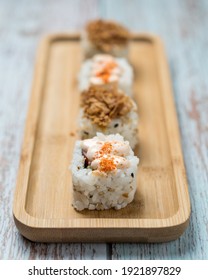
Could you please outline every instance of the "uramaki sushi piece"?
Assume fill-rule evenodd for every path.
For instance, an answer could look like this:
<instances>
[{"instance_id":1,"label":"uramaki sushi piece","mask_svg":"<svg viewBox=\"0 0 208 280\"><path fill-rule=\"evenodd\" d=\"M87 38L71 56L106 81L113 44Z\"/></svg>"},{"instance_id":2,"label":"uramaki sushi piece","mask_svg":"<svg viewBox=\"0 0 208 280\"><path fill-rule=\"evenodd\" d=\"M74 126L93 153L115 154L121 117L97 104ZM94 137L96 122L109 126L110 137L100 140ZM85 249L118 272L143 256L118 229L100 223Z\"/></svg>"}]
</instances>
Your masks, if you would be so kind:
<instances>
[{"instance_id":1,"label":"uramaki sushi piece","mask_svg":"<svg viewBox=\"0 0 208 280\"><path fill-rule=\"evenodd\" d=\"M73 200L72 205L76 210L81 211L85 209L94 210L105 210L113 208L117 210L125 207L133 201L137 186L137 167L139 160L134 154L128 142L124 140L122 136L118 134L114 135L105 135L98 133L93 139L80 140L76 142L71 166L73 189Z\"/></svg>"},{"instance_id":2,"label":"uramaki sushi piece","mask_svg":"<svg viewBox=\"0 0 208 280\"><path fill-rule=\"evenodd\" d=\"M104 85L109 83L113 83L117 84L118 88L128 95L132 96L133 81L134 77L132 67L125 58L117 58L107 54L98 54L89 59L83 62L79 75L79 89L81 92L88 89L92 85Z\"/></svg>"},{"instance_id":3,"label":"uramaki sushi piece","mask_svg":"<svg viewBox=\"0 0 208 280\"><path fill-rule=\"evenodd\" d=\"M82 37L82 42L84 57L91 57L96 54L101 53L105 53L120 57L126 57L128 54L128 50L129 42L131 35L127 28L120 24L114 21L98 19L89 22L86 26L83 32Z\"/></svg>"}]
</instances>

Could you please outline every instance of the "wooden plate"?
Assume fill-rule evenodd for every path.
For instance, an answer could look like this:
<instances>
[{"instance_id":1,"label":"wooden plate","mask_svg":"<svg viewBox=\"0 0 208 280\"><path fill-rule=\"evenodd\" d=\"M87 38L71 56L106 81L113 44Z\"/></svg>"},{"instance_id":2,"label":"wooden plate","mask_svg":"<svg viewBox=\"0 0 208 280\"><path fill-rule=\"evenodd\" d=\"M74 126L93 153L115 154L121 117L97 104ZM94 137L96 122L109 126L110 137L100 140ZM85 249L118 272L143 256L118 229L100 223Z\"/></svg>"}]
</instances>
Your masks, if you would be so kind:
<instances>
[{"instance_id":1,"label":"wooden plate","mask_svg":"<svg viewBox=\"0 0 208 280\"><path fill-rule=\"evenodd\" d=\"M133 36L130 48L130 60L135 70L134 97L138 105L140 121L139 126L139 134L140 144L136 152L140 158L140 164L138 170L138 187L134 202L122 210L90 211L76 212L71 205L72 195L72 188L71 175L68 168L71 160L74 143L77 137L73 135L77 128L77 117L79 106L79 93L77 87L77 77L81 63L81 48L79 35L58 34L44 38L39 50L31 99L27 120L14 201L13 213L16 225L22 235L33 241L52 242L163 242L178 238L184 231L188 224L190 213L190 206L188 189L181 148L178 125L167 64L165 59L163 47L159 38L146 34Z\"/></svg>"}]
</instances>

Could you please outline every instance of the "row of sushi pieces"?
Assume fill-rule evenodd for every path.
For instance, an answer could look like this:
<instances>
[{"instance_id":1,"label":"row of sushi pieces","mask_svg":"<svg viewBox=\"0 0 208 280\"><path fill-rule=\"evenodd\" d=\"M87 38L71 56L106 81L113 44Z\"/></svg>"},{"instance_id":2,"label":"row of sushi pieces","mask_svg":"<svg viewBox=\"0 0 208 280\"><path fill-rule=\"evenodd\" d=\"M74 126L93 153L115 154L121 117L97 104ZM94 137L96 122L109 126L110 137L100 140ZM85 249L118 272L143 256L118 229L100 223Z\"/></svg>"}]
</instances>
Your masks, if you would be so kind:
<instances>
[{"instance_id":1,"label":"row of sushi pieces","mask_svg":"<svg viewBox=\"0 0 208 280\"><path fill-rule=\"evenodd\" d=\"M87 24L82 37L82 47L86 58L81 67L78 80L81 99L80 105L79 124L79 135L81 140L76 141L74 151L71 167L73 188L73 206L76 210L81 211L85 209L94 210L103 210L113 208L118 210L126 206L133 201L137 186L137 167L140 160L134 154L133 150L137 144L138 140L138 117L137 106L133 99L132 88L134 79L133 70L127 59L130 34L128 30L116 22L100 20L95 20Z\"/></svg>"}]
</instances>

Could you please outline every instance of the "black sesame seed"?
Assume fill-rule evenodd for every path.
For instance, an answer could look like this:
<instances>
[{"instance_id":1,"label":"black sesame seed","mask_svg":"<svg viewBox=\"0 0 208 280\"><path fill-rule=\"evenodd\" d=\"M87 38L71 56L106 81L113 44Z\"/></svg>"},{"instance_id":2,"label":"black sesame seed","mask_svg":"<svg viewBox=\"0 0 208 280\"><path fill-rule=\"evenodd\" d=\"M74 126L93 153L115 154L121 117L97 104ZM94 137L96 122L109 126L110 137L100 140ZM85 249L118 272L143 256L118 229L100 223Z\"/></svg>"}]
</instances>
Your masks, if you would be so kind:
<instances>
[{"instance_id":1,"label":"black sesame seed","mask_svg":"<svg viewBox=\"0 0 208 280\"><path fill-rule=\"evenodd\" d=\"M84 134L89 135L89 133L85 131L84 130Z\"/></svg>"},{"instance_id":2,"label":"black sesame seed","mask_svg":"<svg viewBox=\"0 0 208 280\"><path fill-rule=\"evenodd\" d=\"M131 173L131 177L134 178L134 173Z\"/></svg>"},{"instance_id":3,"label":"black sesame seed","mask_svg":"<svg viewBox=\"0 0 208 280\"><path fill-rule=\"evenodd\" d=\"M114 126L114 128L118 127L119 125L117 122Z\"/></svg>"}]
</instances>

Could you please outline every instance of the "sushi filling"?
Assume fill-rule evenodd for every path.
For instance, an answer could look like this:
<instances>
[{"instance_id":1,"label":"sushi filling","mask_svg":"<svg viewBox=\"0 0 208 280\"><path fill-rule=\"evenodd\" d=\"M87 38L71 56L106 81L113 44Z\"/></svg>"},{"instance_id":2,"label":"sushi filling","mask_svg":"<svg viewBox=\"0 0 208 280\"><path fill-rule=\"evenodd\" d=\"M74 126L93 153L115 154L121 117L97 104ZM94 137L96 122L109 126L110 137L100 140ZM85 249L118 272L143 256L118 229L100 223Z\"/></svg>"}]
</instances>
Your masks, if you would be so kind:
<instances>
[{"instance_id":1,"label":"sushi filling","mask_svg":"<svg viewBox=\"0 0 208 280\"><path fill-rule=\"evenodd\" d=\"M82 142L82 154L84 158L84 168L90 168L97 171L106 173L107 172L116 172L118 168L119 169L122 169L127 168L130 166L130 162L124 157L129 155L130 149L129 151L129 146L124 142L115 141L107 142L100 141L93 139L87 139Z\"/></svg>"},{"instance_id":2,"label":"sushi filling","mask_svg":"<svg viewBox=\"0 0 208 280\"><path fill-rule=\"evenodd\" d=\"M117 83L123 73L124 70L120 67L116 61L112 56L105 54L101 54L99 55L95 55L93 59L92 70L91 68L90 84L96 85L100 85L108 83L113 83L113 82Z\"/></svg>"}]
</instances>

